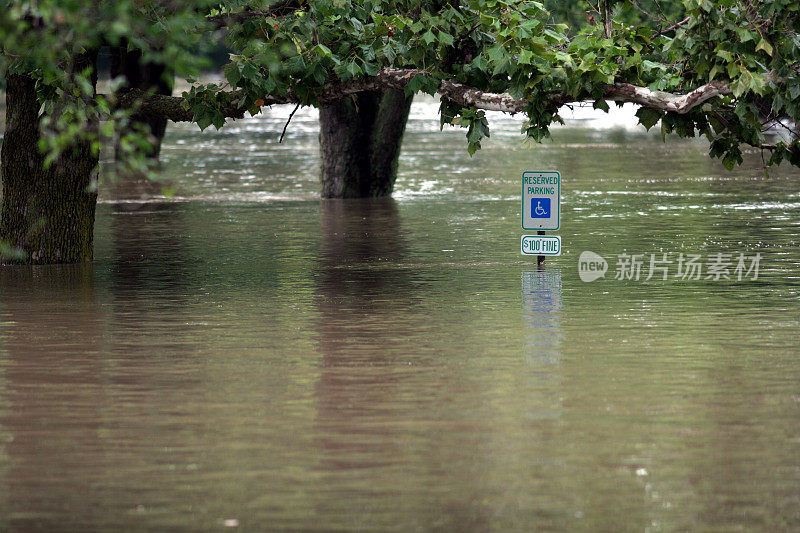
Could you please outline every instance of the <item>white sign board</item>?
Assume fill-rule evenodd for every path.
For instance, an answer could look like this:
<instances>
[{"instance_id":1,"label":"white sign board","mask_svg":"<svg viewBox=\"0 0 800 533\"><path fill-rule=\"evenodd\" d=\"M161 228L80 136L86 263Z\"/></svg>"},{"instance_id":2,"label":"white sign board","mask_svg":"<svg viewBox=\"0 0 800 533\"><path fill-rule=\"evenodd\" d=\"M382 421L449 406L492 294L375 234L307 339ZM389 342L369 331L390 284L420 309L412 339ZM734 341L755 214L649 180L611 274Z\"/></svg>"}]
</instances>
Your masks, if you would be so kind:
<instances>
[{"instance_id":1,"label":"white sign board","mask_svg":"<svg viewBox=\"0 0 800 533\"><path fill-rule=\"evenodd\" d=\"M558 256L561 255L561 240L560 236L545 236L523 235L521 241L521 254L526 255Z\"/></svg>"},{"instance_id":2,"label":"white sign board","mask_svg":"<svg viewBox=\"0 0 800 533\"><path fill-rule=\"evenodd\" d=\"M560 213L561 179L560 173L556 171L529 171L522 174L522 228L526 230L555 230L560 228Z\"/></svg>"}]
</instances>

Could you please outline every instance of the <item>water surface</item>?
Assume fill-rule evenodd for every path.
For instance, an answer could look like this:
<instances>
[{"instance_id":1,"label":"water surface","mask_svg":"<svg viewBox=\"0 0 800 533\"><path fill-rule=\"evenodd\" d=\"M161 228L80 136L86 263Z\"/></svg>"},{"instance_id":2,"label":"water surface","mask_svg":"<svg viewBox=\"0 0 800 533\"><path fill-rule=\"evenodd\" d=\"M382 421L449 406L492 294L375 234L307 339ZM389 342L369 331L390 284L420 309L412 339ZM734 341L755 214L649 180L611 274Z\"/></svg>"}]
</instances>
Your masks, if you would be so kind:
<instances>
[{"instance_id":1,"label":"water surface","mask_svg":"<svg viewBox=\"0 0 800 533\"><path fill-rule=\"evenodd\" d=\"M394 199L341 201L318 199L318 146L314 112L297 113L282 144L276 142L290 109L231 124L217 133L172 126L163 148L163 170L156 183L104 183L96 225L96 262L87 266L4 267L0 280L0 530L218 530L238 525L241 530L668 531L775 531L800 529L800 251L800 173L780 168L765 179L759 154L750 154L744 167L731 174L707 157L703 141L667 141L629 126L628 111L596 117L579 110L544 146L523 145L517 120L493 115L494 136L474 159L467 156L462 131L439 129L434 102L414 104ZM519 253L521 172L557 168L563 175L562 257L549 259L544 270ZM761 254L758 279L696 279L667 278L614 280L617 256L621 254ZM610 262L606 277L586 284L578 276L578 255L592 249Z\"/></svg>"}]
</instances>

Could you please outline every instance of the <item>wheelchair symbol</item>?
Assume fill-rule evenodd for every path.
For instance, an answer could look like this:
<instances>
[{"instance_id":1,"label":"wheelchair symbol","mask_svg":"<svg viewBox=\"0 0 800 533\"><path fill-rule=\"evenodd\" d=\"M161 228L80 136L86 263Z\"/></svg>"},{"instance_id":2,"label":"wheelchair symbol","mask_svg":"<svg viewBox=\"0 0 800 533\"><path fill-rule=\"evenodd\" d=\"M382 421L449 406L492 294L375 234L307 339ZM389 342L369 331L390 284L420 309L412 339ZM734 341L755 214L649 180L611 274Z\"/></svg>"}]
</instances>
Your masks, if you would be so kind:
<instances>
[{"instance_id":1,"label":"wheelchair symbol","mask_svg":"<svg viewBox=\"0 0 800 533\"><path fill-rule=\"evenodd\" d=\"M531 198L531 218L549 218L550 214L551 198Z\"/></svg>"}]
</instances>

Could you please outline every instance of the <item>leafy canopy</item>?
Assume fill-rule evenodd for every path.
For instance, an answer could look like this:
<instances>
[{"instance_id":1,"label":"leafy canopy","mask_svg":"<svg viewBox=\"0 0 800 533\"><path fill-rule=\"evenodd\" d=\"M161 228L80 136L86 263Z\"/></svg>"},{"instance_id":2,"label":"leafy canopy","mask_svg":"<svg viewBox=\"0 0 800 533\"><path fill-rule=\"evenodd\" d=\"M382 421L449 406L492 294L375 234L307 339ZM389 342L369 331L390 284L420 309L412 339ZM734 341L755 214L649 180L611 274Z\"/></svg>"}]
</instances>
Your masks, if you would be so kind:
<instances>
[{"instance_id":1,"label":"leafy canopy","mask_svg":"<svg viewBox=\"0 0 800 533\"><path fill-rule=\"evenodd\" d=\"M114 108L101 98L87 98L84 73L67 72L63 67L72 55L99 46L122 43L145 50L148 58L166 63L180 75L196 73L198 65L193 51L207 29L224 26L231 57L224 69L226 84L197 85L184 94L184 104L200 127L222 126L231 103L256 114L268 94L308 105L320 105L320 98L334 85L377 75L385 68L418 70L405 91L434 93L444 80L452 80L486 93L503 93L526 101L524 134L538 141L546 137L562 103L591 100L597 108L607 109L606 98L623 84L682 95L716 81L726 91L682 114L658 105L643 106L637 113L641 123L649 129L660 121L662 133L685 136L706 135L711 142L711 156L721 157L728 168L742 161L741 143L769 149L771 165L786 159L800 167L796 125L800 112L800 15L797 0L776 0L757 4L749 0L690 0L655 3L602 0L597 4L570 1L569 14L548 11L542 3L526 0L405 1L401 0L308 0L269 2L232 0L211 6L196 1L189 9L171 1L101 2L41 0L37 3L10 2L11 9L0 16L3 53L11 68L33 70L46 86L57 88L48 98L52 102L77 87L80 97L68 101L74 113L54 131L79 131L82 114L113 116ZM466 127L469 152L473 153L490 131L483 110L444 99L441 105L441 123ZM30 14L40 18L42 28L31 33ZM587 18L581 27L574 26L582 8Z\"/></svg>"},{"instance_id":2,"label":"leafy canopy","mask_svg":"<svg viewBox=\"0 0 800 533\"><path fill-rule=\"evenodd\" d=\"M205 63L204 57L198 54L204 39L203 29L209 27L204 21L204 15L217 3L204 0L193 0L188 7L179 2L163 2L156 0L39 0L27 1L1 0L0 5L0 73L32 75L37 81L37 94L43 105L41 149L48 154L48 163L79 138L90 141L95 154L99 151L102 138L112 138L131 162L143 162L138 156L152 147L146 140L147 132L131 121L132 110L116 108L113 95L97 95L94 86L95 70L88 58L104 47L121 46L142 51L144 62L168 64L177 76L194 75ZM111 84L111 93L123 81L115 79Z\"/></svg>"}]
</instances>

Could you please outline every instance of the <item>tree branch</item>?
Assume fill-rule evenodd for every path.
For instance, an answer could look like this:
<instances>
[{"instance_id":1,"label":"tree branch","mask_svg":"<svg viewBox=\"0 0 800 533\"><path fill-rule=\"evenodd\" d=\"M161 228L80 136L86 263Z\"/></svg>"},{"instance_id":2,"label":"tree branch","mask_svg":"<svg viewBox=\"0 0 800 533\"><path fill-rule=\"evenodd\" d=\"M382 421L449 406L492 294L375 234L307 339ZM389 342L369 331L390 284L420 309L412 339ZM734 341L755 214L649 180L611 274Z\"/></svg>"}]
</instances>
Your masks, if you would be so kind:
<instances>
[{"instance_id":1,"label":"tree branch","mask_svg":"<svg viewBox=\"0 0 800 533\"><path fill-rule=\"evenodd\" d=\"M719 81L713 81L683 95L678 95L660 91L653 91L648 88L636 86L625 83L617 83L607 86L604 92L604 97L611 101L635 103L653 109L681 114L686 114L694 108L715 97L731 94L731 90L728 85Z\"/></svg>"},{"instance_id":2,"label":"tree branch","mask_svg":"<svg viewBox=\"0 0 800 533\"><path fill-rule=\"evenodd\" d=\"M183 107L184 101L183 97L155 94L137 89L132 89L117 95L117 108L134 108L137 115L145 117L160 117L168 119L174 122L190 122L194 120L193 113ZM223 115L227 118L239 119L244 117L246 109L238 107L240 100L238 91L233 91L231 104L221 110ZM265 107L275 104L292 103L296 101L288 98L263 97Z\"/></svg>"},{"instance_id":3,"label":"tree branch","mask_svg":"<svg viewBox=\"0 0 800 533\"><path fill-rule=\"evenodd\" d=\"M731 88L721 81L713 81L682 95L652 90L626 83L617 83L606 86L603 97L610 101L635 103L656 110L684 114L715 97L731 94ZM318 100L323 105L356 93L390 88L403 89L416 75L427 75L425 71L416 69L383 68L376 76L329 83L324 86ZM531 102L524 99L515 99L509 95L481 91L451 79L442 81L437 89L440 95L464 106L513 114L524 111ZM183 107L183 97L149 94L135 89L121 94L118 98L120 108L134 107L139 115L164 117L177 122L194 120L192 113ZM221 111L226 118L242 118L246 110L239 107L240 91L233 91L231 104ZM291 92L285 97L262 96L265 105L292 103L304 103ZM559 105L576 101L563 93L553 93L548 96L549 103Z\"/></svg>"},{"instance_id":4,"label":"tree branch","mask_svg":"<svg viewBox=\"0 0 800 533\"><path fill-rule=\"evenodd\" d=\"M675 30L684 25L688 23L692 18L688 16L682 20L668 27L653 34L652 39L654 39L659 36L667 33L671 31Z\"/></svg>"}]
</instances>

